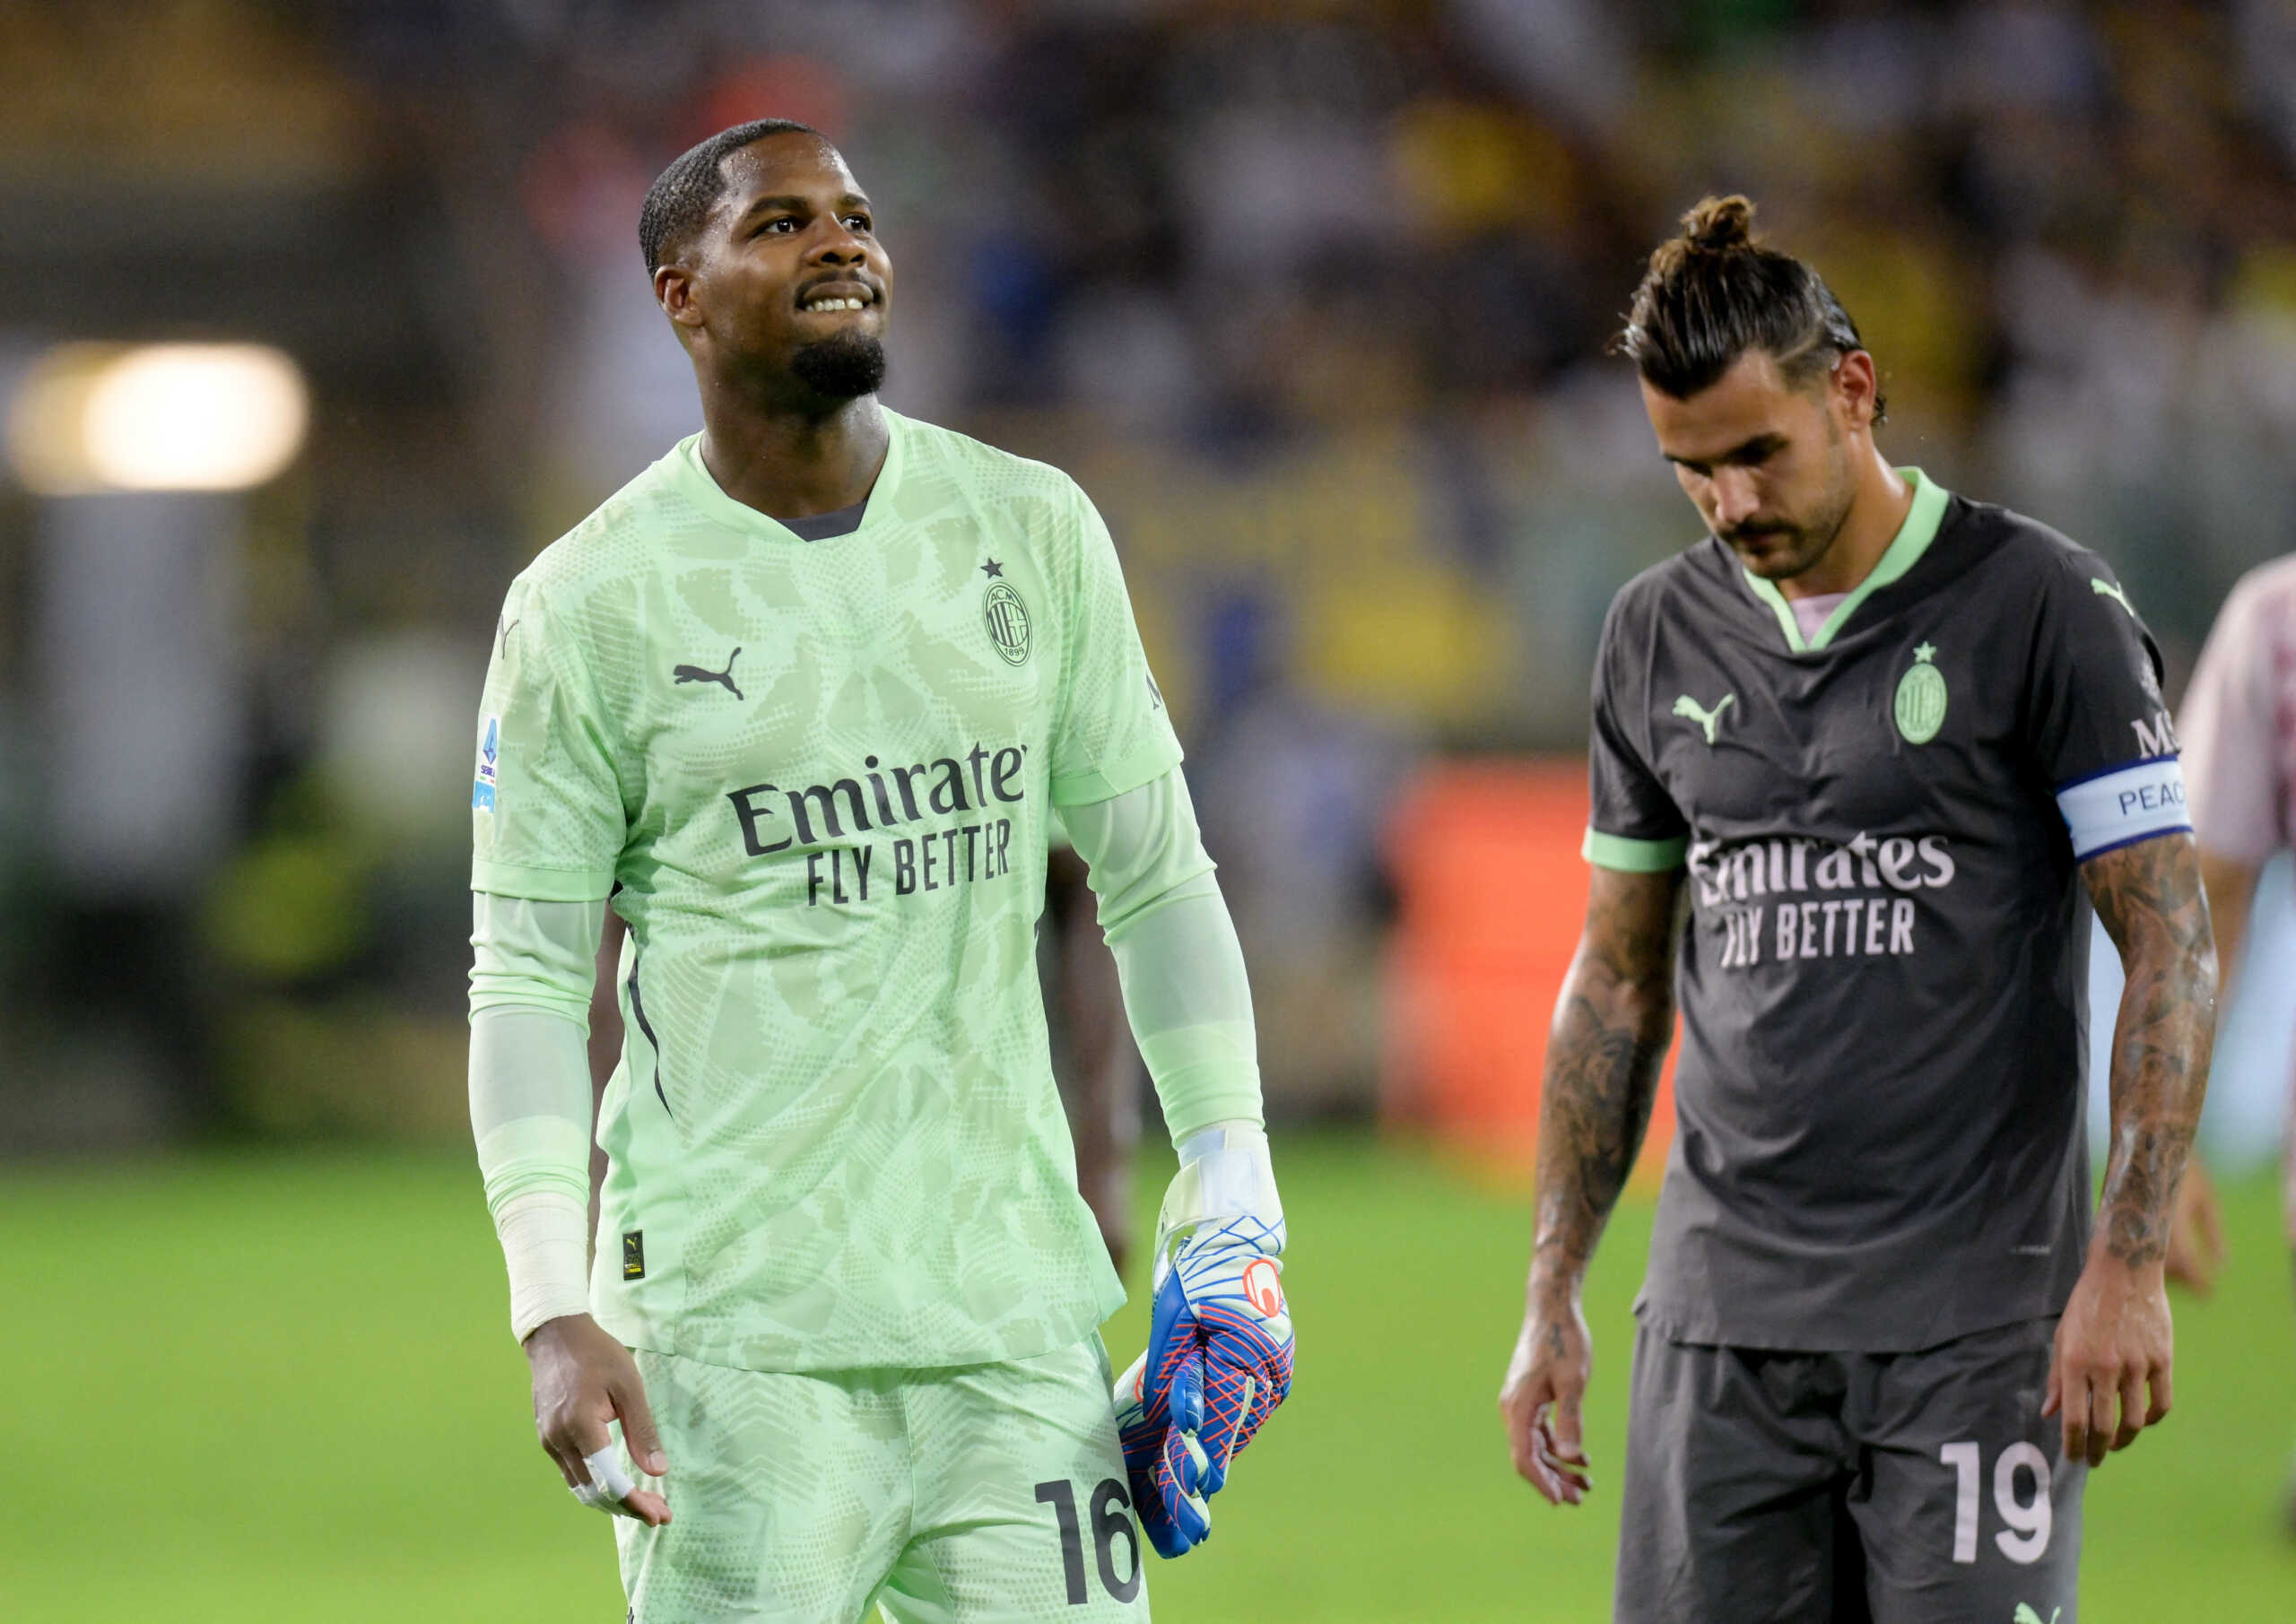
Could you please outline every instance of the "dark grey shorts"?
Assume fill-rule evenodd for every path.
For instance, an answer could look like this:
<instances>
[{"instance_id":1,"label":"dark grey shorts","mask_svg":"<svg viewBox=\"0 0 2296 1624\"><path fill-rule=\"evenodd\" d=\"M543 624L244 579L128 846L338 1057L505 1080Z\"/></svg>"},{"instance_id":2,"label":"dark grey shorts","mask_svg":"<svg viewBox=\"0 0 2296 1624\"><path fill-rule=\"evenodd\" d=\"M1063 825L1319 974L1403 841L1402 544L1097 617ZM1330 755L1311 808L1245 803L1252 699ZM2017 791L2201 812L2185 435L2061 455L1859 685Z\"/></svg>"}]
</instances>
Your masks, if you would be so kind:
<instances>
[{"instance_id":1,"label":"dark grey shorts","mask_svg":"<svg viewBox=\"0 0 2296 1624\"><path fill-rule=\"evenodd\" d=\"M1634 1624L2074 1624L2083 1464L2062 1463L2059 1422L2041 1416L2056 1322L2034 1321L1988 1330L1915 1354L1780 1352L1672 1343L1645 1329L1637 1335L1614 1620Z\"/></svg>"}]
</instances>

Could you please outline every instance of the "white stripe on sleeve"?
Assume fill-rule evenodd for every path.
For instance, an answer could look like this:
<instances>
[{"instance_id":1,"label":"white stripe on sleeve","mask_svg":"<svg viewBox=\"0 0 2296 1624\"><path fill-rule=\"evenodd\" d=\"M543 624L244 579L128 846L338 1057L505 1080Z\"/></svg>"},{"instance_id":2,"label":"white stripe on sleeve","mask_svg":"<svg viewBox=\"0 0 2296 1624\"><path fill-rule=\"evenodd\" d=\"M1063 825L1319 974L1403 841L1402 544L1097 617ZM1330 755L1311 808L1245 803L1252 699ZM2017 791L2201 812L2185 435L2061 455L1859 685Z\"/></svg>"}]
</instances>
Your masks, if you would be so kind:
<instances>
[{"instance_id":1,"label":"white stripe on sleeve","mask_svg":"<svg viewBox=\"0 0 2296 1624\"><path fill-rule=\"evenodd\" d=\"M2057 800L2069 829L2077 860L2156 836L2191 829L2180 763L2174 755L2140 761L2067 784L2057 790Z\"/></svg>"}]
</instances>

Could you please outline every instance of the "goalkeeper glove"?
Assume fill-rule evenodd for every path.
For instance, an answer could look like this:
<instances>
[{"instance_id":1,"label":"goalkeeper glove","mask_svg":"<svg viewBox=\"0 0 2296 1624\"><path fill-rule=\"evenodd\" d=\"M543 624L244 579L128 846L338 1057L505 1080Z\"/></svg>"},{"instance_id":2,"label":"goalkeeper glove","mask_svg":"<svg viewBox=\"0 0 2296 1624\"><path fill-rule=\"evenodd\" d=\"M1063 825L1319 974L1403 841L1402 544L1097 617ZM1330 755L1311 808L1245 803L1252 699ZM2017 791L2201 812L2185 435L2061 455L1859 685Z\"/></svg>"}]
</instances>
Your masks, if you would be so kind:
<instances>
[{"instance_id":1,"label":"goalkeeper glove","mask_svg":"<svg viewBox=\"0 0 2296 1624\"><path fill-rule=\"evenodd\" d=\"M1166 1559L1181 1555L1209 1536L1208 1498L1224 1486L1231 1463L1290 1391L1294 1337L1279 1278L1286 1231L1263 1132L1248 1123L1234 1122L1203 1130L1181 1144L1181 1167L1164 1200L1155 1247L1155 1293L1148 1348L1116 1385L1117 1416L1135 1507L1154 1548Z\"/></svg>"}]
</instances>

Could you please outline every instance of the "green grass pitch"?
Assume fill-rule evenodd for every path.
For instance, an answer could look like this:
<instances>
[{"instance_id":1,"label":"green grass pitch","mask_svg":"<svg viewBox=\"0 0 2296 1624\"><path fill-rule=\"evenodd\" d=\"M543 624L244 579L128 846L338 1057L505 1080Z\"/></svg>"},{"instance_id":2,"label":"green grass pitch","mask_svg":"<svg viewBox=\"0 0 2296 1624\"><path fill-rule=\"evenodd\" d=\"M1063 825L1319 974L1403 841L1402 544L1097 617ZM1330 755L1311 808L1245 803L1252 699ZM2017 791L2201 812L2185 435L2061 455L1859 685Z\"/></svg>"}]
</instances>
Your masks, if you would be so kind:
<instances>
[{"instance_id":1,"label":"green grass pitch","mask_svg":"<svg viewBox=\"0 0 2296 1624\"><path fill-rule=\"evenodd\" d=\"M14 1168L0 1184L0 1220L10 1236L4 1370L12 1403L7 1516L0 1521L0 1615L89 1624L404 1624L404 1620L620 1620L622 1609L607 1527L570 1500L533 1441L523 1362L508 1338L500 1265L466 1152L215 1157L67 1172ZM1589 1427L1598 1493L1577 1513L1546 1508L1509 1472L1492 1402L1516 1321L1530 1216L1520 1193L1494 1192L1416 1154L1351 1135L1283 1135L1277 1145L1296 1250L1286 1272L1300 1332L1300 1385L1216 1502L1214 1539L1181 1563L1150 1562L1157 1616L1174 1624L1600 1620L1607 1616L1632 1293L1648 1228L1646 1206L1621 1212L1588 1293L1599 1361ZM2273 1187L2257 1179L2226 1191L2234 1259L2214 1301L2179 1301L2178 1414L2092 1480L2083 1574L2085 1624L2296 1617L2296 1549L2277 1521L2296 1426L2296 1346ZM1119 1366L1143 1340L1145 1306L1136 1302L1107 1332ZM1144 1209L1166 1177L1153 1160L1142 1170Z\"/></svg>"}]
</instances>

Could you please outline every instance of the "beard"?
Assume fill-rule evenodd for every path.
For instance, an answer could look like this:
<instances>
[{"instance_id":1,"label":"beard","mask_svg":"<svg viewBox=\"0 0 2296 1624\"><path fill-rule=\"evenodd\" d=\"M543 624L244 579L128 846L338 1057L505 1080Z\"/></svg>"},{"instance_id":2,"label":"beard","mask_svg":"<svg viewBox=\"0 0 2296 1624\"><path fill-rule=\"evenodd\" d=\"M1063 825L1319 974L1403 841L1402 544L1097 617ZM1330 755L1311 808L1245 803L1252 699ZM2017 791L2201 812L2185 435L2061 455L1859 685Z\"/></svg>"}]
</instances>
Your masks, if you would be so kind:
<instances>
[{"instance_id":1,"label":"beard","mask_svg":"<svg viewBox=\"0 0 2296 1624\"><path fill-rule=\"evenodd\" d=\"M1791 523L1775 521L1722 532L1720 538L1730 546L1748 570L1762 578L1774 581L1793 578L1816 567L1830 551L1847 517L1847 503L1837 508L1831 504L1805 522Z\"/></svg>"},{"instance_id":2,"label":"beard","mask_svg":"<svg viewBox=\"0 0 2296 1624\"><path fill-rule=\"evenodd\" d=\"M848 400L874 394L882 386L887 365L883 345L876 336L855 332L845 332L798 348L790 358L790 369L798 380L818 395L832 400Z\"/></svg>"},{"instance_id":3,"label":"beard","mask_svg":"<svg viewBox=\"0 0 2296 1624\"><path fill-rule=\"evenodd\" d=\"M1857 475L1843 438L1836 431L1829 435L1829 478L1825 491L1808 513L1794 517L1770 520L1717 532L1751 573L1774 582L1798 577L1816 567L1829 553L1844 525L1856 495Z\"/></svg>"}]
</instances>

